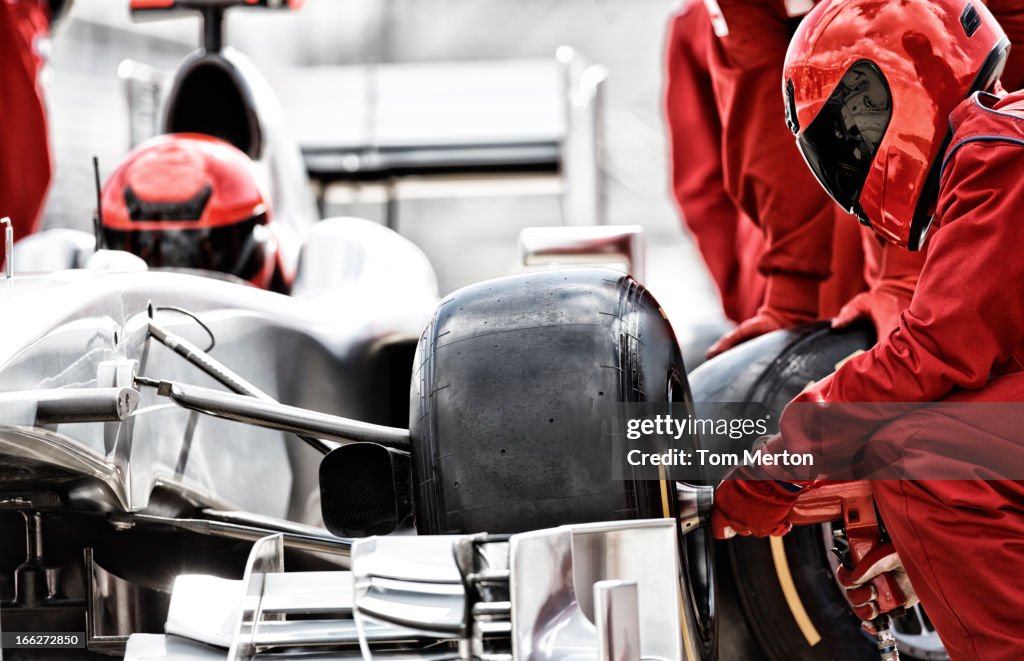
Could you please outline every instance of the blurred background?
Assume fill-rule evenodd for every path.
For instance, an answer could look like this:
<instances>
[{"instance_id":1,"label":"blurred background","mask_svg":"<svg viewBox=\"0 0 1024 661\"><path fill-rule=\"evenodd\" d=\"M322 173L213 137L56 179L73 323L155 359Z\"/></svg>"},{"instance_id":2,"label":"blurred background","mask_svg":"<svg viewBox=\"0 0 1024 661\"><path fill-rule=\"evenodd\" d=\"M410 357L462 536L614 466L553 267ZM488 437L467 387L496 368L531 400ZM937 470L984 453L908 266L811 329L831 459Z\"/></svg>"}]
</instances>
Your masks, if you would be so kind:
<instances>
[{"instance_id":1,"label":"blurred background","mask_svg":"<svg viewBox=\"0 0 1024 661\"><path fill-rule=\"evenodd\" d=\"M236 11L228 14L226 42L249 56L271 83L282 103L287 122L305 152L325 150L386 131L408 142L473 131L557 131L564 120L555 52L568 45L592 63L606 66L598 157L606 223L643 225L647 241L647 281L681 334L722 323L721 310L703 264L669 197L667 149L662 111L663 39L674 0L309 0L300 12ZM167 83L181 59L199 46L200 25L197 16L133 24L126 0L78 0L53 39L47 89L56 172L45 211L45 226L89 229L94 206L91 155L98 155L104 176L110 173L131 146L125 85L117 71L126 58L142 64L157 80ZM398 196L393 187L360 183L322 188L322 215L355 215L390 224L425 250L437 272L442 292L516 270L516 238L523 227L563 225L563 198L545 177L517 176L473 181L455 180L416 187L416 180L405 181ZM529 125L511 126L527 117Z\"/></svg>"}]
</instances>

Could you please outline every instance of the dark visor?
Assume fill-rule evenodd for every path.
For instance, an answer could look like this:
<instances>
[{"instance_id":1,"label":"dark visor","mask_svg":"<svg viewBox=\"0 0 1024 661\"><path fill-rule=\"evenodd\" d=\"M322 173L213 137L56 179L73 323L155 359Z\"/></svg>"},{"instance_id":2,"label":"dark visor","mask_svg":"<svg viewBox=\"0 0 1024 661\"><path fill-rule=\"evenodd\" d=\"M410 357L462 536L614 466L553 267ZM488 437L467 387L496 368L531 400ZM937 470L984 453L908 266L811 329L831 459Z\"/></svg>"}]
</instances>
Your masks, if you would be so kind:
<instances>
[{"instance_id":1,"label":"dark visor","mask_svg":"<svg viewBox=\"0 0 1024 661\"><path fill-rule=\"evenodd\" d=\"M152 268L187 268L221 272L249 280L259 273L264 265L265 254L255 226L265 224L265 215L261 214L242 222L226 226L198 229L120 230L104 228L105 248L130 252L140 257Z\"/></svg>"},{"instance_id":2,"label":"dark visor","mask_svg":"<svg viewBox=\"0 0 1024 661\"><path fill-rule=\"evenodd\" d=\"M849 68L828 100L813 121L797 139L798 146L815 176L831 197L841 206L867 223L867 219L857 202L875 154L888 126L892 112L891 93L884 76L874 64L862 59ZM787 84L787 93L791 94L792 86Z\"/></svg>"}]
</instances>

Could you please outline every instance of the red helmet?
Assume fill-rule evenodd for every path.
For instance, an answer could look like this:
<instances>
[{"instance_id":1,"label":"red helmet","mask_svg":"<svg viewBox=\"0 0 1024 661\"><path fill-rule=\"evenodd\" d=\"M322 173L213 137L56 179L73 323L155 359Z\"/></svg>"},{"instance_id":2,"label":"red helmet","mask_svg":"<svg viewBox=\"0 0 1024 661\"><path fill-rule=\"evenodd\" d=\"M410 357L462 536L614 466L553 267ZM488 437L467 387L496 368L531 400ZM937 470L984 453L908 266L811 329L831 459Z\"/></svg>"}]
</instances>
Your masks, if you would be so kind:
<instances>
[{"instance_id":1,"label":"red helmet","mask_svg":"<svg viewBox=\"0 0 1024 661\"><path fill-rule=\"evenodd\" d=\"M188 268L222 272L244 279L259 287L269 288L276 268L278 246L270 227L270 205L254 174L252 162L237 148L219 139L199 134L172 134L155 137L138 146L111 176L102 190L102 226L104 247L134 253L152 267Z\"/></svg>"},{"instance_id":2,"label":"red helmet","mask_svg":"<svg viewBox=\"0 0 1024 661\"><path fill-rule=\"evenodd\" d=\"M951 136L948 114L974 91L991 88L1002 71L1010 47L1004 32L980 0L826 0L818 4L801 23L790 44L785 63L783 81L787 121L812 172L832 198L885 239L913 250L920 249L933 215L942 156Z\"/></svg>"}]
</instances>

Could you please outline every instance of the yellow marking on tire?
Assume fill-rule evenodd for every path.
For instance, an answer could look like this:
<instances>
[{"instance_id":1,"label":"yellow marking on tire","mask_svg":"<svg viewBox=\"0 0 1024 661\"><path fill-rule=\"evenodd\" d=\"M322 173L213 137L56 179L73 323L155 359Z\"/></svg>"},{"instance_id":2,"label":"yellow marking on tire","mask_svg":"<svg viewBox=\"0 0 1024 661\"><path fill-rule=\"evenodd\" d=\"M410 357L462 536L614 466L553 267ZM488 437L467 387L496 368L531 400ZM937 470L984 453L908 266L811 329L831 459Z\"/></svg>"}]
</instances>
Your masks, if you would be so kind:
<instances>
[{"instance_id":1,"label":"yellow marking on tire","mask_svg":"<svg viewBox=\"0 0 1024 661\"><path fill-rule=\"evenodd\" d=\"M785 552L782 537L769 537L773 560L780 586L789 609L798 627L805 638L809 646L813 647L821 641L821 636L812 622L804 606L795 586Z\"/></svg>"},{"instance_id":2,"label":"yellow marking on tire","mask_svg":"<svg viewBox=\"0 0 1024 661\"><path fill-rule=\"evenodd\" d=\"M668 495L668 481L666 478L664 466L659 466L659 472L661 496L663 511L663 517L668 518L672 517Z\"/></svg>"},{"instance_id":3,"label":"yellow marking on tire","mask_svg":"<svg viewBox=\"0 0 1024 661\"><path fill-rule=\"evenodd\" d=\"M777 576L787 604L795 621L811 648L820 642L821 636L811 621L799 595L792 577L782 538L778 537L769 537L770 545ZM861 350L857 350L834 364L836 371L849 360L865 352ZM811 381L805 386L804 391L815 385L817 381Z\"/></svg>"},{"instance_id":4,"label":"yellow marking on tire","mask_svg":"<svg viewBox=\"0 0 1024 661\"><path fill-rule=\"evenodd\" d=\"M688 626L686 622L685 607L683 600L682 589L680 588L677 593L680 608L679 612L680 616L680 629L683 635L684 652L688 661L697 661L691 653L693 647ZM664 518L672 518L672 512L670 507L669 494L669 488L670 482L667 478L665 468L663 465L659 467L660 487L663 511Z\"/></svg>"}]
</instances>

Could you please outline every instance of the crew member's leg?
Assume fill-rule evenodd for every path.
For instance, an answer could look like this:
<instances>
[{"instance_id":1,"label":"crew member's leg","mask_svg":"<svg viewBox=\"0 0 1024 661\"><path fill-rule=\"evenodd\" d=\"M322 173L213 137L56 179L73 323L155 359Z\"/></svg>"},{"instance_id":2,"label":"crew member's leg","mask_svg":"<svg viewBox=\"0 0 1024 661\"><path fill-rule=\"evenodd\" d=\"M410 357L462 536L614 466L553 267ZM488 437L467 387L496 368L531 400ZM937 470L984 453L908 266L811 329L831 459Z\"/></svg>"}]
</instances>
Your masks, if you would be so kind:
<instances>
[{"instance_id":1,"label":"crew member's leg","mask_svg":"<svg viewBox=\"0 0 1024 661\"><path fill-rule=\"evenodd\" d=\"M1015 661L1024 658L1024 482L1003 480L963 479L915 481L872 481L878 507L916 591L954 661ZM1019 373L994 379L984 390L957 393L935 407L926 408L907 416L915 419L883 427L868 444L868 459L899 460L911 476L936 474L1019 477L1024 465L1024 374ZM956 408L943 409L945 402Z\"/></svg>"},{"instance_id":2,"label":"crew member's leg","mask_svg":"<svg viewBox=\"0 0 1024 661\"><path fill-rule=\"evenodd\" d=\"M759 270L758 265L764 250L764 240L761 230L746 215L740 214L736 233L736 255L738 262L738 270L735 288L735 300L736 320L741 321L752 317L763 302L766 284L766 280Z\"/></svg>"},{"instance_id":3,"label":"crew member's leg","mask_svg":"<svg viewBox=\"0 0 1024 661\"><path fill-rule=\"evenodd\" d=\"M0 163L0 216L11 216L17 239L37 229L51 174L45 106L38 80L43 61L37 49L37 41L48 34L48 18L40 2L8 2L0 0L0 144L4 148Z\"/></svg>"},{"instance_id":4,"label":"crew member's leg","mask_svg":"<svg viewBox=\"0 0 1024 661\"><path fill-rule=\"evenodd\" d=\"M835 218L833 230L833 246L831 276L823 282L820 293L820 316L825 319L834 317L847 302L866 289L865 280L865 257L863 252L860 226L856 219L843 211L836 205L832 204L835 212Z\"/></svg>"},{"instance_id":5,"label":"crew member's leg","mask_svg":"<svg viewBox=\"0 0 1024 661\"><path fill-rule=\"evenodd\" d=\"M665 115L670 147L672 192L685 223L693 236L720 294L725 315L738 323L751 316L760 304L763 293L763 277L755 270L760 250L752 258L751 270L740 272L743 262L737 251L748 244L740 241L739 232L748 237L757 232L756 228L739 228L740 223L746 223L724 188L721 145L722 131L708 67L708 40L712 38L710 19L701 0L688 0L671 19L666 41ZM762 243L758 235L757 246ZM748 302L754 298L753 307Z\"/></svg>"}]
</instances>

